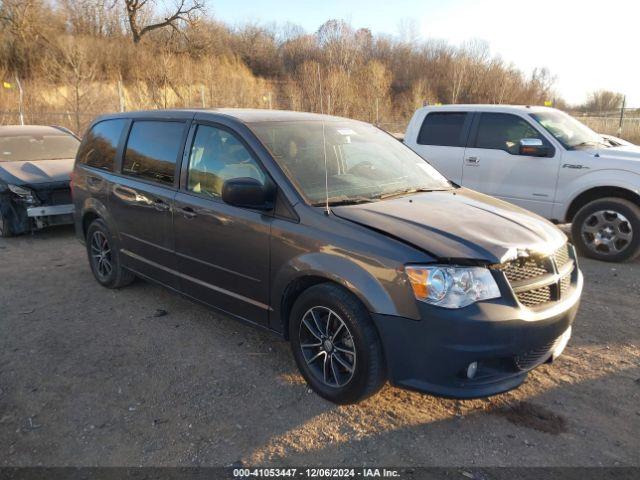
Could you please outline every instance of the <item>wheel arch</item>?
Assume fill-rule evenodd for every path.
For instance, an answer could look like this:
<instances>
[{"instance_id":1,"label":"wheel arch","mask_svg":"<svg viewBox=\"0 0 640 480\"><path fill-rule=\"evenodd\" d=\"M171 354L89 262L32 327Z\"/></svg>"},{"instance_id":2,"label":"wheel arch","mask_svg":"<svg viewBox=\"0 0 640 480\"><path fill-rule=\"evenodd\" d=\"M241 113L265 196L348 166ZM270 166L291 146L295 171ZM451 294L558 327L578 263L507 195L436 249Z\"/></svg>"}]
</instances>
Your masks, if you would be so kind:
<instances>
[{"instance_id":1,"label":"wheel arch","mask_svg":"<svg viewBox=\"0 0 640 480\"><path fill-rule=\"evenodd\" d=\"M565 221L570 223L581 208L592 201L603 198L612 197L621 198L630 201L636 205L640 206L640 194L624 187L614 186L600 186L590 188L577 195L571 202L565 215Z\"/></svg>"},{"instance_id":2,"label":"wheel arch","mask_svg":"<svg viewBox=\"0 0 640 480\"><path fill-rule=\"evenodd\" d=\"M411 289L404 284L403 276L394 271L389 275L392 281L386 281L364 266L347 257L317 252L298 257L281 268L274 276L271 294L272 316L270 320L270 327L287 337L290 312L296 300L302 292L315 285L322 283L332 283L347 291L356 298L369 312L383 314L400 316L418 319L419 315Z\"/></svg>"}]
</instances>

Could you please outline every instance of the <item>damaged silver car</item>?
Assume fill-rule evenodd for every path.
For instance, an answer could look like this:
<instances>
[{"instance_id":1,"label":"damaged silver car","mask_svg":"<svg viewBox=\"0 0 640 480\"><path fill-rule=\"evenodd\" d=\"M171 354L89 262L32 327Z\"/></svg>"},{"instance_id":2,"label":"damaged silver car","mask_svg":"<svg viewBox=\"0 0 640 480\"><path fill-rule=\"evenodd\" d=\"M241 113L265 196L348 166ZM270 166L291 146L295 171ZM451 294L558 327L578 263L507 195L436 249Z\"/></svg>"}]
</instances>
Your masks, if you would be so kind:
<instances>
[{"instance_id":1,"label":"damaged silver car","mask_svg":"<svg viewBox=\"0 0 640 480\"><path fill-rule=\"evenodd\" d=\"M70 188L70 177L80 140L70 131L61 127L29 126L0 126L0 237L6 237L25 233L52 225L73 224L73 207Z\"/></svg>"}]
</instances>

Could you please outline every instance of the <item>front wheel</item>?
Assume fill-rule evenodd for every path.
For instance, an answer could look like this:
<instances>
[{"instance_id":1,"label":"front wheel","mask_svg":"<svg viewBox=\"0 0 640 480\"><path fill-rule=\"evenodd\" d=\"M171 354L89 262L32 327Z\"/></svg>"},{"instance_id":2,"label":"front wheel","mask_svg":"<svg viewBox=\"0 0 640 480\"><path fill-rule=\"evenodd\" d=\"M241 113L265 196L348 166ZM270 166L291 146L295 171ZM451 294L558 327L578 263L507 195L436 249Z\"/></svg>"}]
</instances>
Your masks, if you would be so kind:
<instances>
[{"instance_id":1,"label":"front wheel","mask_svg":"<svg viewBox=\"0 0 640 480\"><path fill-rule=\"evenodd\" d=\"M574 217L571 229L574 244L582 255L599 260L613 262L620 262L635 259L640 253L640 208L630 201L613 197L592 201L580 209Z\"/></svg>"},{"instance_id":2,"label":"front wheel","mask_svg":"<svg viewBox=\"0 0 640 480\"><path fill-rule=\"evenodd\" d=\"M0 213L0 237L3 238L7 238L13 236L13 233L10 227L9 221L8 220L5 216Z\"/></svg>"},{"instance_id":3,"label":"front wheel","mask_svg":"<svg viewBox=\"0 0 640 480\"><path fill-rule=\"evenodd\" d=\"M325 283L314 286L303 292L294 304L291 314L289 328L290 339L295 360L308 385L318 394L329 401L340 404L354 403L362 400L378 391L385 382L385 370L381 343L368 311L360 302L347 291L336 285Z\"/></svg>"}]
</instances>

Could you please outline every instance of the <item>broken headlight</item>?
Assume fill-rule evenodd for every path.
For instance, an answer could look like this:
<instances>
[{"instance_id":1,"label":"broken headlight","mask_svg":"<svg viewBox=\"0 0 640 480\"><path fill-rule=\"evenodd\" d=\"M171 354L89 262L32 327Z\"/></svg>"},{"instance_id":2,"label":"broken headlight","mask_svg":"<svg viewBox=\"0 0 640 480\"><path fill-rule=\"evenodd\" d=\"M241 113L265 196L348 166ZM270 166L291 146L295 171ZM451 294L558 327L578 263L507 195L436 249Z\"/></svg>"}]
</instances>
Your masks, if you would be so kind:
<instances>
[{"instance_id":1,"label":"broken headlight","mask_svg":"<svg viewBox=\"0 0 640 480\"><path fill-rule=\"evenodd\" d=\"M39 203L39 202L33 191L27 188L10 184L8 184L9 190L22 199L25 203L34 205Z\"/></svg>"},{"instance_id":2,"label":"broken headlight","mask_svg":"<svg viewBox=\"0 0 640 480\"><path fill-rule=\"evenodd\" d=\"M404 267L413 290L414 296L421 301L446 308L461 308L476 302L500 297L500 291L489 269L482 267L463 267L443 265L427 266L412 265Z\"/></svg>"}]
</instances>

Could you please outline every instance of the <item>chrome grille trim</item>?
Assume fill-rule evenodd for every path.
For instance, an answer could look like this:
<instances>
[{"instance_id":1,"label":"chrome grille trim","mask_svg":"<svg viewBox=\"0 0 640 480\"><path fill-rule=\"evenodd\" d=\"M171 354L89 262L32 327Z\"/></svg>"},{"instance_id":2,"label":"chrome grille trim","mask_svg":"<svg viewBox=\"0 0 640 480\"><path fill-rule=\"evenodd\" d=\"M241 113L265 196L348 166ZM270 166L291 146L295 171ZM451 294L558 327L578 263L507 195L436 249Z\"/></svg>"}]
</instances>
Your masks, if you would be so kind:
<instances>
[{"instance_id":1,"label":"chrome grille trim","mask_svg":"<svg viewBox=\"0 0 640 480\"><path fill-rule=\"evenodd\" d=\"M528 308L538 308L546 306L553 302L561 300L571 288L572 275L575 268L575 262L572 247L567 243L548 256L533 256L522 259L515 260L505 264L493 266L504 274L519 303Z\"/></svg>"}]
</instances>

